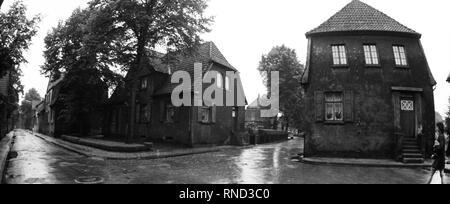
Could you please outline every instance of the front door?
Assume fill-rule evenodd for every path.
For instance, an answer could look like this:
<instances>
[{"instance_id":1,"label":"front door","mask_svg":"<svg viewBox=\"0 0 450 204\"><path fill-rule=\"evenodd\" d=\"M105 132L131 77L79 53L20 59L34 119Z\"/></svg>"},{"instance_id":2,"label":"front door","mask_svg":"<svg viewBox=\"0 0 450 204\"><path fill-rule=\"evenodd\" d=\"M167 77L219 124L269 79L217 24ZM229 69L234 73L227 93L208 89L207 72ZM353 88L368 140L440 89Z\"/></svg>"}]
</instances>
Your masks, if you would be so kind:
<instances>
[{"instance_id":1,"label":"front door","mask_svg":"<svg viewBox=\"0 0 450 204\"><path fill-rule=\"evenodd\" d=\"M401 101L401 118L400 116L401 121L401 125L402 131L405 135L407 137L415 137L415 132L416 128L415 126L416 122L415 115L415 101L413 97L402 97L400 101Z\"/></svg>"}]
</instances>

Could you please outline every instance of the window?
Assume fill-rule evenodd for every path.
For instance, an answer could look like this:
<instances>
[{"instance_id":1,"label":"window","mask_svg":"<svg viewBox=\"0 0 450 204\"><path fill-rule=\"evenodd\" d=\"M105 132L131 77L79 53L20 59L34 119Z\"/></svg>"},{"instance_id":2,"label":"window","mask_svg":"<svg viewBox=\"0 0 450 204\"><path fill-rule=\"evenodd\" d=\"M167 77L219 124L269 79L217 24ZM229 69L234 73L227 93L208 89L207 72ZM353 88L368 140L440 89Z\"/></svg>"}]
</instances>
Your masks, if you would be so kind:
<instances>
[{"instance_id":1,"label":"window","mask_svg":"<svg viewBox=\"0 0 450 204\"><path fill-rule=\"evenodd\" d=\"M173 121L174 123L175 113L175 109L171 103L168 103L166 106L166 122L172 123Z\"/></svg>"},{"instance_id":2,"label":"window","mask_svg":"<svg viewBox=\"0 0 450 204\"><path fill-rule=\"evenodd\" d=\"M230 86L231 82L229 77L227 75L225 78L225 89L226 91L230 91Z\"/></svg>"},{"instance_id":3,"label":"window","mask_svg":"<svg viewBox=\"0 0 450 204\"><path fill-rule=\"evenodd\" d=\"M237 117L238 108L237 107L233 107L232 113L232 117L235 118Z\"/></svg>"},{"instance_id":4,"label":"window","mask_svg":"<svg viewBox=\"0 0 450 204\"><path fill-rule=\"evenodd\" d=\"M341 93L326 93L325 96L325 105L326 121L343 121L343 94Z\"/></svg>"},{"instance_id":5,"label":"window","mask_svg":"<svg viewBox=\"0 0 450 204\"><path fill-rule=\"evenodd\" d=\"M379 61L377 49L376 45L364 45L364 49L366 65L379 65Z\"/></svg>"},{"instance_id":6,"label":"window","mask_svg":"<svg viewBox=\"0 0 450 204\"><path fill-rule=\"evenodd\" d=\"M140 104L142 105L138 105L136 111L136 122L139 123L150 123L151 119L151 106L149 105L144 105Z\"/></svg>"},{"instance_id":7,"label":"window","mask_svg":"<svg viewBox=\"0 0 450 204\"><path fill-rule=\"evenodd\" d=\"M393 50L394 54L395 62L397 66L408 66L406 55L405 47L403 46L393 46Z\"/></svg>"},{"instance_id":8,"label":"window","mask_svg":"<svg viewBox=\"0 0 450 204\"><path fill-rule=\"evenodd\" d=\"M148 79L146 78L142 78L141 81L140 85L141 83L141 90L144 90L148 88Z\"/></svg>"},{"instance_id":9,"label":"window","mask_svg":"<svg viewBox=\"0 0 450 204\"><path fill-rule=\"evenodd\" d=\"M211 109L208 107L200 107L200 117L201 115L200 121L203 123L207 123L211 122L210 119L211 115L210 117L211 110L210 112Z\"/></svg>"},{"instance_id":10,"label":"window","mask_svg":"<svg viewBox=\"0 0 450 204\"><path fill-rule=\"evenodd\" d=\"M223 78L222 74L218 73L217 74L217 78L216 83L218 88L223 88Z\"/></svg>"},{"instance_id":11,"label":"window","mask_svg":"<svg viewBox=\"0 0 450 204\"><path fill-rule=\"evenodd\" d=\"M333 45L332 48L333 60L333 64L336 65L347 65L347 57L345 45Z\"/></svg>"}]
</instances>

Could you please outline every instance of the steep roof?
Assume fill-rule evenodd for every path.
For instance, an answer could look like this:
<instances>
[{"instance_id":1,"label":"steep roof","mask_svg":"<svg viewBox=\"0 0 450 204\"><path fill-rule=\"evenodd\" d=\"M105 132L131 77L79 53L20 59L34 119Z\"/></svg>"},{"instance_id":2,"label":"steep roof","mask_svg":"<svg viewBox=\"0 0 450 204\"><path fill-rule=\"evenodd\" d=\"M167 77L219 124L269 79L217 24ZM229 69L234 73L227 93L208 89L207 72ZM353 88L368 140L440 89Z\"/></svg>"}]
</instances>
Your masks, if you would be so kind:
<instances>
[{"instance_id":1,"label":"steep roof","mask_svg":"<svg viewBox=\"0 0 450 204\"><path fill-rule=\"evenodd\" d=\"M207 72L209 68L209 62L213 62L221 65L233 71L239 71L232 66L224 56L213 42L208 42L199 46L196 52L192 56L188 56L181 58L180 62L171 67L171 73L178 71L185 71L189 73L193 81L198 81L194 77L194 62L200 62L204 63L203 66L203 73ZM173 84L169 81L159 90L154 95L159 95L170 94L173 90L179 84Z\"/></svg>"},{"instance_id":2,"label":"steep roof","mask_svg":"<svg viewBox=\"0 0 450 204\"><path fill-rule=\"evenodd\" d=\"M305 35L309 36L322 33L341 32L366 31L391 32L405 33L415 35L420 37L420 34L398 22L392 18L380 11L374 8L369 5L358 0L354 0L351 2L325 22L318 27L312 30Z\"/></svg>"}]
</instances>

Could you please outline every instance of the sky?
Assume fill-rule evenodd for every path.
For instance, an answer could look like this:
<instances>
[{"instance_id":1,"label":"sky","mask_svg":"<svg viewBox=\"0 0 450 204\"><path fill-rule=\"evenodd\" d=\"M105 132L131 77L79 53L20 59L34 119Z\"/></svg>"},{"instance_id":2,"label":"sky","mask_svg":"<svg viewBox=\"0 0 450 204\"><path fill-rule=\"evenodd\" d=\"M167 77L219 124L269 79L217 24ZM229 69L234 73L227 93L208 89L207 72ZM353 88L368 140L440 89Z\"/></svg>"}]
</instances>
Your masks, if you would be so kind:
<instances>
[{"instance_id":1,"label":"sky","mask_svg":"<svg viewBox=\"0 0 450 204\"><path fill-rule=\"evenodd\" d=\"M233 66L239 69L248 101L251 102L266 91L257 68L262 55L269 52L272 47L283 44L296 50L299 60L304 64L306 60L307 41L305 33L321 24L352 0L210 0L207 14L215 16L215 21L211 32L202 36L204 40L214 42ZM403 24L422 34L422 41L429 64L438 83L435 92L435 99L436 111L443 115L448 109L448 100L450 96L450 84L445 82L450 70L450 63L446 62L450 55L450 27L447 22L450 18L450 1L446 0L361 0L387 14ZM29 9L30 16L39 13L43 16L38 35L33 39L31 49L25 54L29 63L22 65L24 75L22 81L25 86L25 90L36 88L43 97L46 91L48 80L40 74L40 67L43 63L44 37L61 20L67 19L75 8L85 6L89 0L23 0ZM13 0L5 0L2 11L8 8Z\"/></svg>"}]
</instances>

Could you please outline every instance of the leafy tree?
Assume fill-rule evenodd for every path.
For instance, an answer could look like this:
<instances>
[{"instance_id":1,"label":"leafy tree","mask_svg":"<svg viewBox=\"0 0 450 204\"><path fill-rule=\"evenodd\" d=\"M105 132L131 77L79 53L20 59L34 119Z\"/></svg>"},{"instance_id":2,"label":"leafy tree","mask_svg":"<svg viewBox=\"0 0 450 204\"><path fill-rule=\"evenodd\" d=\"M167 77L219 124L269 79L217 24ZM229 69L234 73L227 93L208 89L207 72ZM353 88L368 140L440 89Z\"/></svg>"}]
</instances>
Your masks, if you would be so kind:
<instances>
[{"instance_id":1,"label":"leafy tree","mask_svg":"<svg viewBox=\"0 0 450 204\"><path fill-rule=\"evenodd\" d=\"M14 87L17 92L23 92L23 87L20 81L21 71L19 65L27 62L23 55L23 54L29 47L32 37L36 35L37 31L37 25L40 20L40 16L36 16L30 19L27 18L26 13L27 9L21 0L18 0L13 3L9 10L5 13L0 13L0 77L4 77L9 72L11 75L13 88Z\"/></svg>"},{"instance_id":2,"label":"leafy tree","mask_svg":"<svg viewBox=\"0 0 450 204\"><path fill-rule=\"evenodd\" d=\"M108 67L113 66L111 58L104 56L113 56L108 54L108 46L103 46L106 44L111 44L111 41L103 41L103 44L96 42L93 38L94 34L90 33L91 20L96 14L94 10L90 9L76 9L70 18L65 22L60 22L58 26L45 38L46 49L44 53L46 61L42 67L42 72L48 76L53 80L60 80L64 75L62 89L58 100L62 107L56 119L65 121L70 129L71 133L78 133L86 135L90 129L88 117L93 111L97 110L103 103L106 97L104 93L107 92L107 87L115 84L122 78ZM96 35L106 39L115 33L107 32L104 34L97 33Z\"/></svg>"},{"instance_id":3,"label":"leafy tree","mask_svg":"<svg viewBox=\"0 0 450 204\"><path fill-rule=\"evenodd\" d=\"M35 88L31 88L25 95L25 97L21 104L20 109L21 116L24 122L24 128L29 129L31 129L32 123L33 114L32 107L33 102L40 101L38 102L42 101L42 99L40 95L36 89Z\"/></svg>"},{"instance_id":4,"label":"leafy tree","mask_svg":"<svg viewBox=\"0 0 450 204\"><path fill-rule=\"evenodd\" d=\"M58 77L61 73L65 73L65 81L73 81L73 83L83 83L90 81L97 83L99 78L110 88L115 86L122 79L114 72L113 67L123 67L123 71L129 71L131 76L135 71L147 66L152 55L157 48L165 48L168 53L176 53L181 50L193 50L200 42L200 34L210 30L206 27L212 22L211 18L204 17L204 11L207 6L205 0L176 0L172 1L158 0L92 0L86 10L76 10L70 19L62 23L49 34L46 39L46 62L42 69L45 74ZM130 130L134 130L135 101L137 88L137 80L131 80L130 115ZM87 98L77 95L65 97L74 99ZM84 77L87 73L93 80L86 80ZM128 139L133 140L133 132L131 131ZM70 88L83 87L83 84L77 86L71 85ZM66 111L67 115L77 111ZM72 104L65 107L78 107ZM85 89L81 92L91 89Z\"/></svg>"},{"instance_id":5,"label":"leafy tree","mask_svg":"<svg viewBox=\"0 0 450 204\"><path fill-rule=\"evenodd\" d=\"M445 122L446 126L446 131L449 136L450 136L450 105L449 105L449 109L447 113L446 114ZM450 104L450 98L449 100L449 104ZM450 153L450 150L449 151Z\"/></svg>"},{"instance_id":6,"label":"leafy tree","mask_svg":"<svg viewBox=\"0 0 450 204\"><path fill-rule=\"evenodd\" d=\"M125 30L120 39L127 39L124 50L128 51L122 57L127 64L131 74L139 70L148 65L148 58L153 57L149 50L154 51L158 46L166 49L169 54L182 50L191 50L200 44L200 34L209 31L208 27L213 19L204 16L204 12L207 7L206 0L175 0L171 1L159 0L93 0L90 5L91 8L97 8L108 15L113 17L115 26L122 26ZM134 140L134 126L136 93L138 85L137 79L130 78L131 86L129 130L129 135L127 139L129 141Z\"/></svg>"},{"instance_id":7,"label":"leafy tree","mask_svg":"<svg viewBox=\"0 0 450 204\"><path fill-rule=\"evenodd\" d=\"M302 111L303 109L303 92L300 80L304 70L304 66L298 61L296 51L283 45L274 47L267 55L263 55L258 69L263 77L263 81L267 88L269 93L271 92L271 72L275 71L279 71L279 91L280 111L283 115L283 119L285 124L285 130L289 129L290 124L294 124L294 128L301 128L303 117Z\"/></svg>"}]
</instances>

